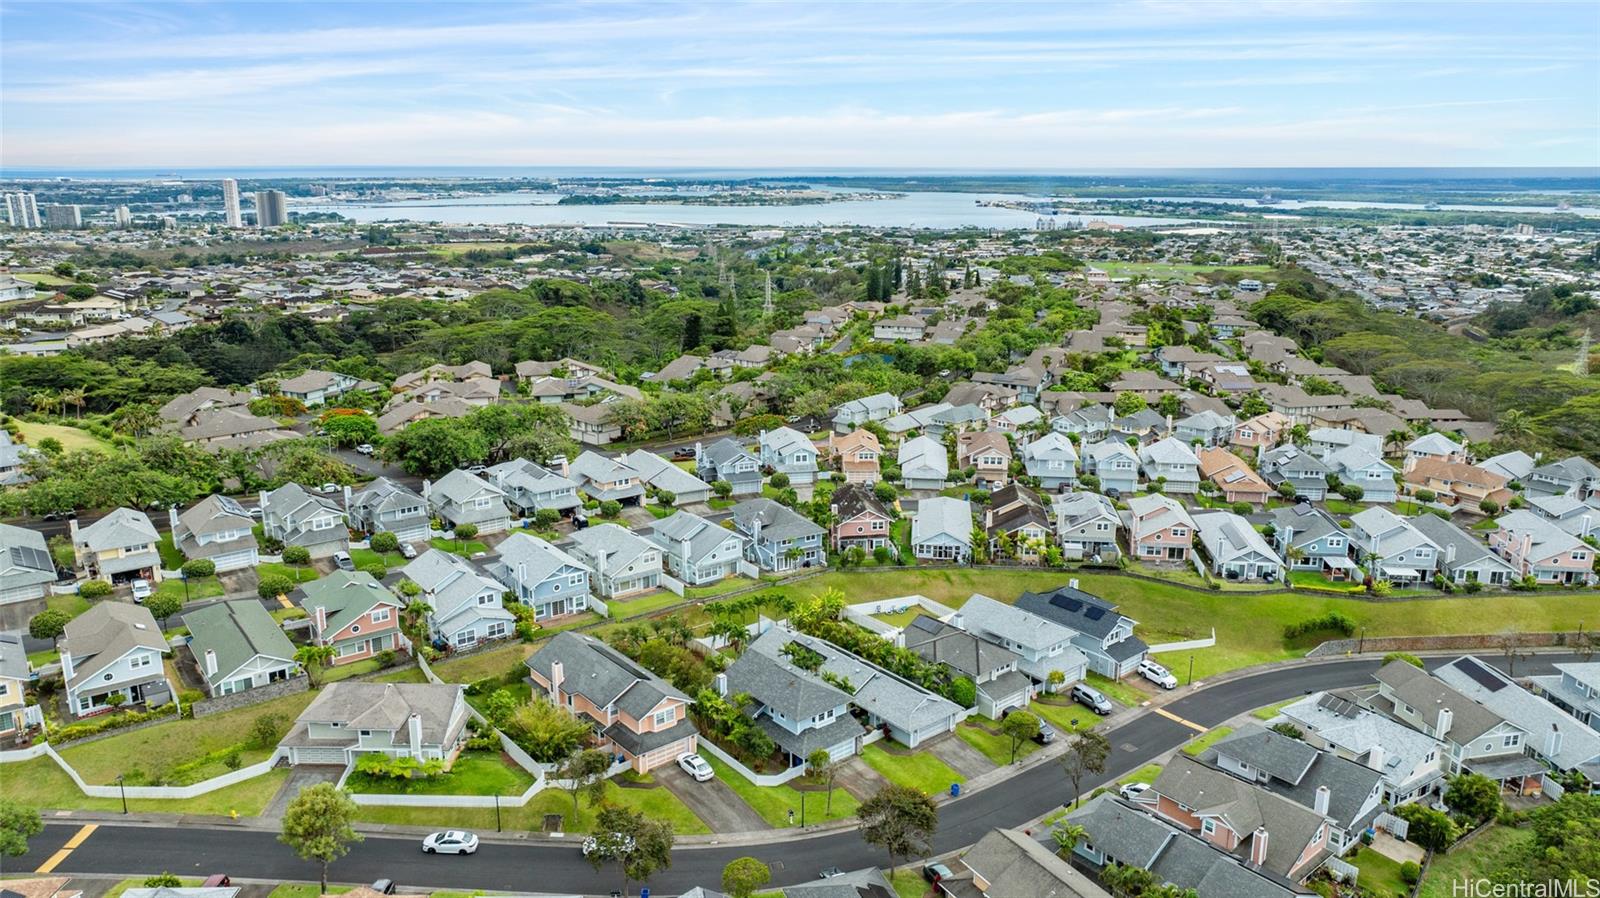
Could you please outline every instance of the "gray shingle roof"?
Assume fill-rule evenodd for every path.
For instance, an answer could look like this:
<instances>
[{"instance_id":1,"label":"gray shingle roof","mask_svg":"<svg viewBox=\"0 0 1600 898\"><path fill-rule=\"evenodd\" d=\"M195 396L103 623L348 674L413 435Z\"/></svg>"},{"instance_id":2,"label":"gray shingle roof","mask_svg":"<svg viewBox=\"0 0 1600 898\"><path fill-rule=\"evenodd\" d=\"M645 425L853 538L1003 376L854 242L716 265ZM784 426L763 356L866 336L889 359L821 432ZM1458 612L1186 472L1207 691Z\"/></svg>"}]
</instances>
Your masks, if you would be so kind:
<instances>
[{"instance_id":1,"label":"gray shingle roof","mask_svg":"<svg viewBox=\"0 0 1600 898\"><path fill-rule=\"evenodd\" d=\"M141 647L167 652L168 644L150 611L142 606L113 601L104 601L96 604L66 625L61 647L63 653L71 653L74 672L67 685L74 687L85 682L91 677L132 650Z\"/></svg>"},{"instance_id":2,"label":"gray shingle roof","mask_svg":"<svg viewBox=\"0 0 1600 898\"><path fill-rule=\"evenodd\" d=\"M182 621L191 633L190 647L198 663L201 673L214 686L226 680L243 665L259 655L275 660L294 661L295 648L278 624L257 600L248 599L213 604L185 614ZM205 654L207 650L215 652L218 666L214 675L206 674Z\"/></svg>"},{"instance_id":3,"label":"gray shingle roof","mask_svg":"<svg viewBox=\"0 0 1600 898\"><path fill-rule=\"evenodd\" d=\"M796 512L770 499L762 498L753 498L736 504L731 511L732 517L744 532L753 533L756 522L760 523L762 540L789 540L823 534L822 528Z\"/></svg>"},{"instance_id":4,"label":"gray shingle roof","mask_svg":"<svg viewBox=\"0 0 1600 898\"><path fill-rule=\"evenodd\" d=\"M667 697L689 701L689 697L664 680L597 639L568 631L559 633L524 663L548 681L553 662L560 661L563 667L562 690L582 695L597 707L604 708L613 704L637 719L648 713Z\"/></svg>"}]
</instances>

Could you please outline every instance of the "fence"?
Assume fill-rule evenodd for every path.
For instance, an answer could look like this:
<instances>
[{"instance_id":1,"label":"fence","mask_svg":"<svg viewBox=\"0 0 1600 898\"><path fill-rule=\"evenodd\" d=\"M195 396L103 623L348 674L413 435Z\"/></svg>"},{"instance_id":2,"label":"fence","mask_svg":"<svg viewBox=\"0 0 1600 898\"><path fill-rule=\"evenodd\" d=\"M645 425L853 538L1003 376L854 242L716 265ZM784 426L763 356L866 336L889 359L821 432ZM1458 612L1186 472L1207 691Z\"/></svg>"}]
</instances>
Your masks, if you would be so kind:
<instances>
[{"instance_id":1,"label":"fence","mask_svg":"<svg viewBox=\"0 0 1600 898\"><path fill-rule=\"evenodd\" d=\"M1565 788L1556 779L1556 778L1547 773L1542 776L1542 794L1547 797L1555 801L1559 801L1565 793Z\"/></svg>"},{"instance_id":2,"label":"fence","mask_svg":"<svg viewBox=\"0 0 1600 898\"><path fill-rule=\"evenodd\" d=\"M877 619L873 615L899 613L917 606L940 620L947 620L956 614L956 610L920 595L912 595L903 597L879 600L847 606L844 610L845 619L888 639L899 642L897 637L901 628Z\"/></svg>"},{"instance_id":3,"label":"fence","mask_svg":"<svg viewBox=\"0 0 1600 898\"><path fill-rule=\"evenodd\" d=\"M586 597L587 608L605 618L610 618L611 614L607 603L595 595L591 594Z\"/></svg>"},{"instance_id":4,"label":"fence","mask_svg":"<svg viewBox=\"0 0 1600 898\"><path fill-rule=\"evenodd\" d=\"M1217 643L1215 629L1212 628L1211 636L1207 638L1159 644L1148 646L1148 653L1154 654L1183 651L1212 647Z\"/></svg>"},{"instance_id":5,"label":"fence","mask_svg":"<svg viewBox=\"0 0 1600 898\"><path fill-rule=\"evenodd\" d=\"M758 786L775 786L784 784L803 775L806 768L802 766L791 767L783 773L772 775L756 774L724 750L708 739L702 737L698 743L700 749L709 753L728 765L747 780Z\"/></svg>"},{"instance_id":6,"label":"fence","mask_svg":"<svg viewBox=\"0 0 1600 898\"><path fill-rule=\"evenodd\" d=\"M40 743L25 749L0 752L0 764L23 762L47 755L70 777L83 794L97 798L117 798L121 796L138 799L178 800L194 798L265 774L271 770L284 755L284 749L278 749L269 758L256 764L196 783L183 786L128 786L87 784L70 764L49 743Z\"/></svg>"},{"instance_id":7,"label":"fence","mask_svg":"<svg viewBox=\"0 0 1600 898\"><path fill-rule=\"evenodd\" d=\"M1409 830L1409 821L1390 813L1385 812L1378 814L1374 821L1374 828L1389 832L1397 838L1402 840L1406 838Z\"/></svg>"},{"instance_id":8,"label":"fence","mask_svg":"<svg viewBox=\"0 0 1600 898\"><path fill-rule=\"evenodd\" d=\"M684 596L685 588L685 584L681 581L663 572L660 576L660 586L680 597Z\"/></svg>"},{"instance_id":9,"label":"fence","mask_svg":"<svg viewBox=\"0 0 1600 898\"><path fill-rule=\"evenodd\" d=\"M1510 651L1515 652L1534 648L1576 645L1580 636L1588 635L1580 632L1549 632L1529 633L1515 633L1380 637L1368 636L1362 639L1340 639L1323 642L1307 653L1307 658L1330 657L1362 652L1369 653L1386 653L1396 651L1475 650Z\"/></svg>"},{"instance_id":10,"label":"fence","mask_svg":"<svg viewBox=\"0 0 1600 898\"><path fill-rule=\"evenodd\" d=\"M1337 857L1330 856L1325 863L1325 867L1333 877L1342 883L1354 886L1357 882L1359 868Z\"/></svg>"}]
</instances>

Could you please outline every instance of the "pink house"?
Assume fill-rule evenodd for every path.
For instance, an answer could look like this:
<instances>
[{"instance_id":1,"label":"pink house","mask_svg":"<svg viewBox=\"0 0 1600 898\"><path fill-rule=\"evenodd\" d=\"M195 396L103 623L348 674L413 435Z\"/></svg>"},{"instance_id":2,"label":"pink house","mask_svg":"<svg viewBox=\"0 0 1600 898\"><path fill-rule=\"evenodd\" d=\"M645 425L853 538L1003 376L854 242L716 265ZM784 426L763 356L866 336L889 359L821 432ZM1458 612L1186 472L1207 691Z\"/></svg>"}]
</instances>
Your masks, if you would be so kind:
<instances>
[{"instance_id":1,"label":"pink house","mask_svg":"<svg viewBox=\"0 0 1600 898\"><path fill-rule=\"evenodd\" d=\"M858 546L870 552L881 546L888 546L892 551L894 547L891 531L893 516L885 505L879 501L870 485L859 483L847 483L839 486L832 495L830 507L836 521L832 534L834 546L839 551Z\"/></svg>"},{"instance_id":2,"label":"pink house","mask_svg":"<svg viewBox=\"0 0 1600 898\"><path fill-rule=\"evenodd\" d=\"M1230 442L1232 446L1242 449L1254 449L1271 448L1279 444L1286 436L1293 423L1290 418L1280 413L1270 411L1240 423L1235 426Z\"/></svg>"},{"instance_id":3,"label":"pink house","mask_svg":"<svg viewBox=\"0 0 1600 898\"><path fill-rule=\"evenodd\" d=\"M1575 536L1561 529L1552 522L1525 510L1515 510L1496 520L1497 529L1489 535L1489 547L1517 570L1521 576L1533 576L1540 584L1591 585L1597 580L1593 569L1596 550Z\"/></svg>"},{"instance_id":4,"label":"pink house","mask_svg":"<svg viewBox=\"0 0 1600 898\"><path fill-rule=\"evenodd\" d=\"M1132 552L1135 558L1152 563L1179 563L1187 560L1192 549L1194 522L1180 502L1158 492L1136 496L1128 500L1131 516L1130 539Z\"/></svg>"},{"instance_id":5,"label":"pink house","mask_svg":"<svg viewBox=\"0 0 1600 898\"><path fill-rule=\"evenodd\" d=\"M333 665L343 665L373 657L385 651L404 651L410 643L400 632L401 601L367 573L336 571L325 578L302 585L302 606L311 619L312 640L318 645L334 647Z\"/></svg>"}]
</instances>

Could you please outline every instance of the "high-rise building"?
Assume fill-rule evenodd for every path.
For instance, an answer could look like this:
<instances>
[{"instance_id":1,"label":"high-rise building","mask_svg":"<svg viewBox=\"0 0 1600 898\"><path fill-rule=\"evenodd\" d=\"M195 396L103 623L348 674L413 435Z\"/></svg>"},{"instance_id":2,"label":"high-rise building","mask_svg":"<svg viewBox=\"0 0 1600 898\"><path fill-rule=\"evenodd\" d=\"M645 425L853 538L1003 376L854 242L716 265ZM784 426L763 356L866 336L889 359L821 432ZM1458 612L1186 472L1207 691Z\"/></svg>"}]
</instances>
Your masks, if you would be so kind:
<instances>
[{"instance_id":1,"label":"high-rise building","mask_svg":"<svg viewBox=\"0 0 1600 898\"><path fill-rule=\"evenodd\" d=\"M78 205L68 204L48 204L43 207L43 226L50 229L77 229L82 227L81 209Z\"/></svg>"},{"instance_id":2,"label":"high-rise building","mask_svg":"<svg viewBox=\"0 0 1600 898\"><path fill-rule=\"evenodd\" d=\"M119 205L114 210L113 216L115 224L119 227L128 227L131 223L131 214L129 208L125 205Z\"/></svg>"},{"instance_id":3,"label":"high-rise building","mask_svg":"<svg viewBox=\"0 0 1600 898\"><path fill-rule=\"evenodd\" d=\"M228 178L221 181L226 227L237 228L242 226L242 220L238 185L235 179Z\"/></svg>"},{"instance_id":4,"label":"high-rise building","mask_svg":"<svg viewBox=\"0 0 1600 898\"><path fill-rule=\"evenodd\" d=\"M13 193L4 195L8 220L12 227L27 229L34 229L41 228L42 224L35 196L31 193Z\"/></svg>"},{"instance_id":5,"label":"high-rise building","mask_svg":"<svg viewBox=\"0 0 1600 898\"><path fill-rule=\"evenodd\" d=\"M287 223L286 202L285 194L278 190L263 190L255 192L255 202L258 228L268 228L281 226Z\"/></svg>"}]
</instances>

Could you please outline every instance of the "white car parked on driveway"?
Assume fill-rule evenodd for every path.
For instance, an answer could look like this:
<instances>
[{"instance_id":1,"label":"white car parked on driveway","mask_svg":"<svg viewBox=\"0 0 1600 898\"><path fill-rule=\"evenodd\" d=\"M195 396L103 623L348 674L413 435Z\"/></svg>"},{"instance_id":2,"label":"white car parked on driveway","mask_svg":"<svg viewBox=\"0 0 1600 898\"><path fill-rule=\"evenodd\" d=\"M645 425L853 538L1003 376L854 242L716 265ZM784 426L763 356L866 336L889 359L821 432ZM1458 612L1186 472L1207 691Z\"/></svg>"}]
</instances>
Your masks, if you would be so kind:
<instances>
[{"instance_id":1,"label":"white car parked on driveway","mask_svg":"<svg viewBox=\"0 0 1600 898\"><path fill-rule=\"evenodd\" d=\"M677 760L678 765L697 782L705 782L715 778L714 770L702 757L694 753L686 753L679 756Z\"/></svg>"},{"instance_id":2,"label":"white car parked on driveway","mask_svg":"<svg viewBox=\"0 0 1600 898\"><path fill-rule=\"evenodd\" d=\"M1175 689L1178 684L1176 677L1163 666L1151 660L1147 659L1140 662L1138 669L1141 676L1153 683L1165 689Z\"/></svg>"}]
</instances>

